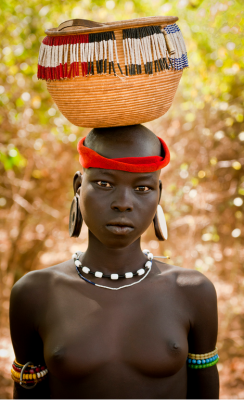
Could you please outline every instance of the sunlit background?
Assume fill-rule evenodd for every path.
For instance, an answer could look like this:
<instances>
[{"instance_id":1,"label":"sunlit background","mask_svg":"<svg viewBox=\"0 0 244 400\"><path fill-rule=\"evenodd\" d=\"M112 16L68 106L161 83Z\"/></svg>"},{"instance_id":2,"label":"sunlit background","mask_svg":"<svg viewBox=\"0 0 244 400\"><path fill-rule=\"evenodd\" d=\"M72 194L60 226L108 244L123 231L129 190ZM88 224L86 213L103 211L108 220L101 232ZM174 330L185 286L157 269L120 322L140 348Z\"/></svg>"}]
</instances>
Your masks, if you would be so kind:
<instances>
[{"instance_id":1,"label":"sunlit background","mask_svg":"<svg viewBox=\"0 0 244 400\"><path fill-rule=\"evenodd\" d=\"M244 49L244 18L242 1L229 0L169 0L137 0L131 1L117 0L49 1L31 0L24 2L13 0L1 0L0 19L0 119L1 123L0 140L0 213L1 217L0 238L1 269L0 274L1 327L0 336L0 398L12 398L12 382L10 376L10 367L13 355L9 334L8 312L11 287L21 276L31 270L45 268L68 259L75 250L85 250L87 243L87 229L84 225L79 239L70 239L68 233L68 221L69 209L73 196L72 183L73 174L80 168L76 149L77 141L89 131L72 125L60 114L48 93L45 82L37 80L36 74L39 46L45 35L44 29L58 26L61 22L73 18L80 18L103 22L157 15L176 15L187 45L190 68L185 71L171 109L164 117L145 125L166 140L172 156L170 165L163 170L162 178L164 190L161 203L166 214L169 231L169 240L163 244L158 242L151 227L143 236L143 246L151 249L154 254L171 256L170 263L183 267L199 270L212 280L217 290L219 311L219 333L218 342L220 361L218 365L221 383L221 398L244 398L244 285L243 210L244 184L243 165L244 123L243 119L244 93L244 75L243 71Z\"/></svg>"}]
</instances>

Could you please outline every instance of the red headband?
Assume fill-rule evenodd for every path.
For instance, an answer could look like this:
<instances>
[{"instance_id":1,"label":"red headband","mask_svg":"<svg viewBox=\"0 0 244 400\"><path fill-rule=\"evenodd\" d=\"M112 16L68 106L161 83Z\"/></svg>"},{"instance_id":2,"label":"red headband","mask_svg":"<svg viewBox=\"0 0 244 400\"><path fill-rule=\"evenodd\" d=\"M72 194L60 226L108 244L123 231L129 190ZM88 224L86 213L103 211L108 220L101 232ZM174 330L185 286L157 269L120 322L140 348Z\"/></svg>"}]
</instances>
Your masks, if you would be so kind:
<instances>
[{"instance_id":1,"label":"red headband","mask_svg":"<svg viewBox=\"0 0 244 400\"><path fill-rule=\"evenodd\" d=\"M169 163L170 159L170 155L169 150L165 142L159 137L158 138L162 145L165 154L164 157L159 156L139 157L135 157L119 158L109 159L102 156L93 150L89 148L84 146L85 137L78 142L77 148L80 155L79 160L80 164L85 168L97 168L117 170L125 171L130 172L153 172L163 168Z\"/></svg>"}]
</instances>

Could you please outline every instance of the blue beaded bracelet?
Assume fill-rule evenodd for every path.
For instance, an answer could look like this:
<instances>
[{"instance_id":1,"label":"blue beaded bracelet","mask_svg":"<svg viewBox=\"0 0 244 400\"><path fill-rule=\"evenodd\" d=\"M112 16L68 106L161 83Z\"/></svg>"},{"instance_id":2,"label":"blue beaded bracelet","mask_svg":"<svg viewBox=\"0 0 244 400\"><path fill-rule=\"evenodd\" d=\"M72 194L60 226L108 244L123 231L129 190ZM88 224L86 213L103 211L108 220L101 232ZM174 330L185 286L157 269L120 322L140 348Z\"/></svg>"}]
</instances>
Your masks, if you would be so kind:
<instances>
[{"instance_id":1,"label":"blue beaded bracelet","mask_svg":"<svg viewBox=\"0 0 244 400\"><path fill-rule=\"evenodd\" d=\"M189 364L199 364L197 365L203 364L207 364L212 362L219 358L217 353L215 356L205 359L199 360L201 359L195 359L187 358L188 365Z\"/></svg>"},{"instance_id":2,"label":"blue beaded bracelet","mask_svg":"<svg viewBox=\"0 0 244 400\"><path fill-rule=\"evenodd\" d=\"M187 358L187 366L193 369L200 369L210 367L214 365L218 362L219 358L218 354L217 354L212 357L204 359L197 359Z\"/></svg>"}]
</instances>

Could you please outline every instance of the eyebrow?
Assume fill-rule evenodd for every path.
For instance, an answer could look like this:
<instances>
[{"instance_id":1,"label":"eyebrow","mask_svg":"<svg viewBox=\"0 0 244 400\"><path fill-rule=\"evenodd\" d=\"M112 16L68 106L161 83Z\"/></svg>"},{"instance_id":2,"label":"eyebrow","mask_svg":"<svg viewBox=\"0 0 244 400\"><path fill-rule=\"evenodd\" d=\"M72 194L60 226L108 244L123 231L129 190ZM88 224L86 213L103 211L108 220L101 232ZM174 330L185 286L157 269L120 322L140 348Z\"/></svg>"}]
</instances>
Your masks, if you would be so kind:
<instances>
[{"instance_id":1,"label":"eyebrow","mask_svg":"<svg viewBox=\"0 0 244 400\"><path fill-rule=\"evenodd\" d=\"M154 181L158 179L156 177L154 174L150 173L144 174L146 173L139 173L138 171L138 176L135 177L135 173L133 172L130 173L134 175L134 178L135 182L141 181L144 180L150 180ZM98 168L98 173L104 175L102 176L106 176L114 178L116 174L117 170L114 170L116 171L100 168ZM91 172L90 170L91 175L93 175L93 168L91 168ZM118 171L121 172L127 172L125 171Z\"/></svg>"},{"instance_id":2,"label":"eyebrow","mask_svg":"<svg viewBox=\"0 0 244 400\"><path fill-rule=\"evenodd\" d=\"M154 175L150 173L146 174L138 173L139 175L135 177L136 180L151 179L155 179L155 177ZM117 173L112 170L99 169L99 173L110 176L115 177L113 176ZM120 171L123 172L128 172L126 171ZM91 173L93 172L92 170ZM117 171L116 169L115 171Z\"/></svg>"},{"instance_id":3,"label":"eyebrow","mask_svg":"<svg viewBox=\"0 0 244 400\"><path fill-rule=\"evenodd\" d=\"M114 176L115 175L114 172L113 172L109 170L101 169L102 170L98 171L104 175Z\"/></svg>"},{"instance_id":4,"label":"eyebrow","mask_svg":"<svg viewBox=\"0 0 244 400\"><path fill-rule=\"evenodd\" d=\"M149 174L145 175L142 175L142 174L136 177L137 180L143 179L141 180L148 179L154 179L154 175L150 174L148 175Z\"/></svg>"}]
</instances>

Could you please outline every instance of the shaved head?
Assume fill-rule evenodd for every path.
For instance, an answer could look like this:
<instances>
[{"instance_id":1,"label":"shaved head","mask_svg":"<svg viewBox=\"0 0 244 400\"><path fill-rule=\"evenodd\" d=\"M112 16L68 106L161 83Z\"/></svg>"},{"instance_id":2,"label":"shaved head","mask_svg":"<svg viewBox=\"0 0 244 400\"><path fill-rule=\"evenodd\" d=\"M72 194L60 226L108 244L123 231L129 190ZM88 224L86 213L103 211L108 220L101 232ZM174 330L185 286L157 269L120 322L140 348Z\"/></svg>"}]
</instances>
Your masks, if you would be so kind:
<instances>
[{"instance_id":1,"label":"shaved head","mask_svg":"<svg viewBox=\"0 0 244 400\"><path fill-rule=\"evenodd\" d=\"M85 140L85 146L95 151L99 154L107 158L139 157L160 156L164 156L164 152L159 140L155 134L143 125L134 125L132 126L128 126L104 128L95 128L89 132Z\"/></svg>"}]
</instances>

